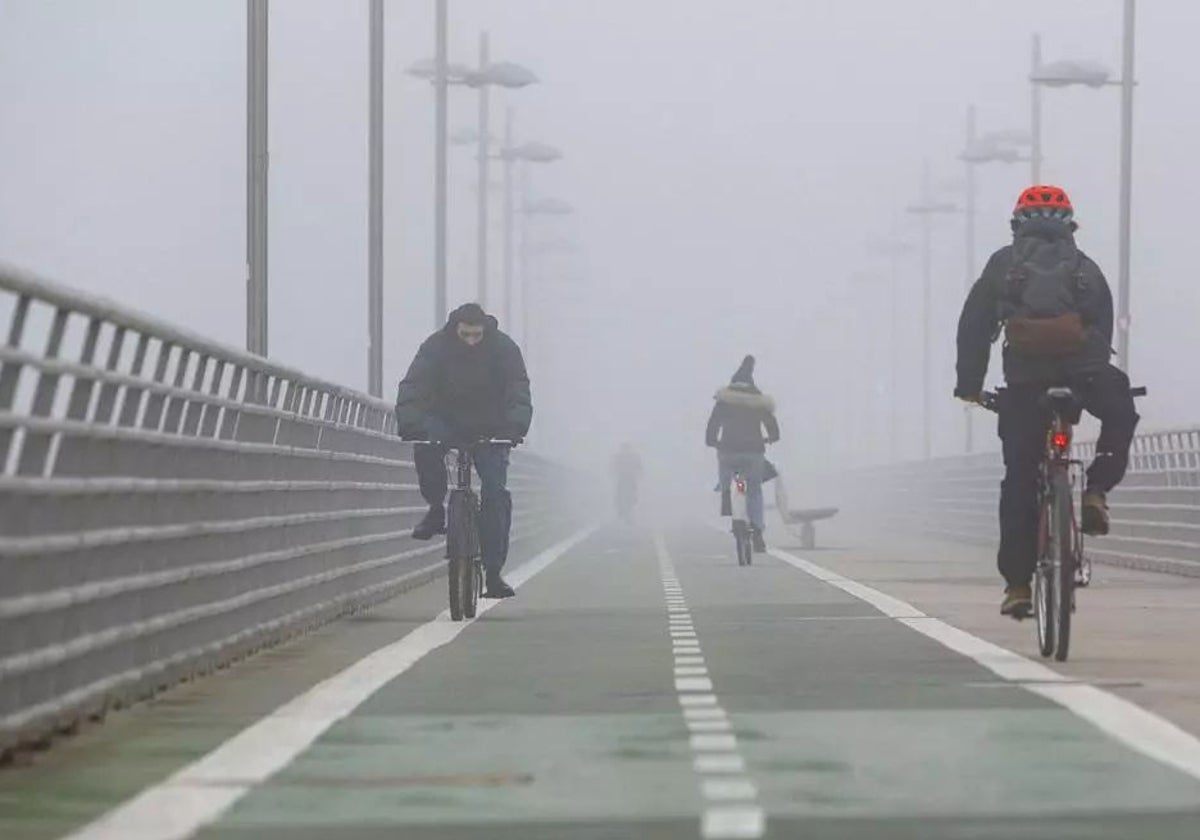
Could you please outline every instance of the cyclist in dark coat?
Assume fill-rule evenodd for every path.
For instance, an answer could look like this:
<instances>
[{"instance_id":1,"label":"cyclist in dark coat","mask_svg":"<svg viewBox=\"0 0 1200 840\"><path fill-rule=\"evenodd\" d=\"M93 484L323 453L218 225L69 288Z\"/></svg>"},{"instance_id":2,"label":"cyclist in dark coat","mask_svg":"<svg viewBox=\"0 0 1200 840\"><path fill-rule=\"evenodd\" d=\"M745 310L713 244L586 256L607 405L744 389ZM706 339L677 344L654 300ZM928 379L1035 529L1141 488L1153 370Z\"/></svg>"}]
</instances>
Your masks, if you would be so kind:
<instances>
[{"instance_id":1,"label":"cyclist in dark coat","mask_svg":"<svg viewBox=\"0 0 1200 840\"><path fill-rule=\"evenodd\" d=\"M747 482L747 505L755 551L762 552L766 550L764 538L765 522L762 487L766 471L765 451L767 443L775 443L781 438L773 400L755 385L753 376L755 361L754 356L746 356L728 385L717 392L706 430L706 445L718 449L719 478L723 499L722 510L726 511L730 483L735 473L740 472Z\"/></svg>"},{"instance_id":2,"label":"cyclist in dark coat","mask_svg":"<svg viewBox=\"0 0 1200 840\"><path fill-rule=\"evenodd\" d=\"M413 449L420 489L430 511L412 532L415 539L426 540L445 531L445 499L448 489L444 459L448 445L472 445L487 439L523 441L532 422L530 383L520 348L478 304L470 303L452 312L445 327L428 338L421 346L398 389L396 411L399 434L406 439L434 441L439 445L418 445ZM499 574L507 559L512 508L511 496L506 487L510 447L499 445L474 445L473 458L481 482L481 518L480 529L482 557L487 574L487 597L507 597L515 594Z\"/></svg>"},{"instance_id":3,"label":"cyclist in dark coat","mask_svg":"<svg viewBox=\"0 0 1200 840\"><path fill-rule=\"evenodd\" d=\"M1049 387L1071 386L1086 410L1102 421L1094 463L1088 468L1080 528L1089 535L1104 535L1110 530L1106 494L1123 479L1138 418L1126 374L1110 363L1113 322L1112 294L1098 265L1076 248L1074 210L1064 190L1054 186L1033 186L1021 193L1012 221L1013 243L994 253L968 295L959 322L956 397L977 403L982 390L992 343L1004 331L1003 365L1007 386L1000 399L998 428L1007 472L1001 486L999 568L1007 586L1000 612L1020 618L1032 609L1031 581L1037 561L1039 468L1044 450L1048 416L1040 401Z\"/></svg>"}]
</instances>

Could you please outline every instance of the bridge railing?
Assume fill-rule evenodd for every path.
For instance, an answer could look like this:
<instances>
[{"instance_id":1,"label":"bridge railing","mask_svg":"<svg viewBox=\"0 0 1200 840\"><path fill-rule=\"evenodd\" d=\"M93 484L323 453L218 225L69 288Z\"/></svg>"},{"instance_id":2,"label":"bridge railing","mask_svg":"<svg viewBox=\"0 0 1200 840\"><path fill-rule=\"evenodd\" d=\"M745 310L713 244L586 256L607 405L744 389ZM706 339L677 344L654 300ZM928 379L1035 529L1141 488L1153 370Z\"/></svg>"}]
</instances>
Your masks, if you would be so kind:
<instances>
[{"instance_id":1,"label":"bridge railing","mask_svg":"<svg viewBox=\"0 0 1200 840\"><path fill-rule=\"evenodd\" d=\"M423 509L410 450L394 436L395 418L390 404L213 342L97 299L0 266L0 313L8 313L8 335L0 350L0 751L39 740L197 673L204 672L333 617L362 608L443 573L442 544L413 543L407 534ZM517 453L510 482L518 501L514 540L548 530L560 503L561 471L536 457Z\"/></svg>"},{"instance_id":2,"label":"bridge railing","mask_svg":"<svg viewBox=\"0 0 1200 840\"><path fill-rule=\"evenodd\" d=\"M1127 478L1110 496L1112 532L1108 537L1087 541L1086 552L1095 560L1128 567L1200 577L1200 428L1138 434L1134 441ZM898 525L941 536L995 544L998 539L998 499L1003 467L999 453L943 458L872 470L871 486L886 492L876 500L880 515L889 517ZM1094 444L1086 443L1075 448L1078 455L1087 461L1094 455Z\"/></svg>"}]
</instances>

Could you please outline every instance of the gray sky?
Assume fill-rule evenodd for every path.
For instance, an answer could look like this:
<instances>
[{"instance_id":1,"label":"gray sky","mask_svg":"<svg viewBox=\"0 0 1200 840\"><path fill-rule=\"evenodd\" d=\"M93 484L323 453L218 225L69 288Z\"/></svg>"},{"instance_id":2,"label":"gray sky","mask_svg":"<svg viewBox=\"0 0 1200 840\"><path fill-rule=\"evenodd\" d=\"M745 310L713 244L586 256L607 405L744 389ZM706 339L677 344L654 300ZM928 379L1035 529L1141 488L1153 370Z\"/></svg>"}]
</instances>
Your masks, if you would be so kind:
<instances>
[{"instance_id":1,"label":"gray sky","mask_svg":"<svg viewBox=\"0 0 1200 840\"><path fill-rule=\"evenodd\" d=\"M1084 57L1119 66L1119 0L854 0L452 0L453 58L471 61L481 27L491 29L494 57L529 64L544 84L497 99L517 106L520 137L559 144L568 159L533 173L537 193L568 198L581 212L537 234L578 239L580 255L539 260L536 276L535 394L544 449L597 456L625 437L670 459L695 460L712 392L750 351L759 357L759 383L779 397L788 462L805 465L882 455L881 408L865 396L898 354L906 397L901 435L912 455L918 443L920 280L915 257L902 265L897 346L888 342L886 312L861 289L887 282L887 270L862 247L871 236L916 234L902 208L917 195L922 157L930 158L940 182L959 177L965 107L975 102L982 130L1027 126L1029 34L1042 31L1047 58ZM0 257L239 345L244 337L244 3L239 0L0 0ZM274 0L271 21L271 214L272 353L284 362L357 387L365 386L366 0ZM1190 200L1200 194L1200 112L1191 106L1200 75L1192 49L1200 5L1190 0L1153 0L1140 4L1135 190L1134 377L1153 389L1143 408L1148 428L1200 420L1188 360L1200 357ZM391 0L388 5L387 378L389 391L432 324L432 92L402 70L432 52L433 0ZM1072 89L1047 93L1046 177L1071 191L1081 223L1080 242L1116 281L1118 92ZM950 399L953 327L965 285L962 217L937 224L935 340L938 448L949 453L961 446L960 411ZM452 151L451 299L469 299L474 278L472 156ZM1008 210L1028 171L1017 165L981 171L980 260L1006 240ZM468 91L454 91L451 127L472 124L475 103Z\"/></svg>"}]
</instances>

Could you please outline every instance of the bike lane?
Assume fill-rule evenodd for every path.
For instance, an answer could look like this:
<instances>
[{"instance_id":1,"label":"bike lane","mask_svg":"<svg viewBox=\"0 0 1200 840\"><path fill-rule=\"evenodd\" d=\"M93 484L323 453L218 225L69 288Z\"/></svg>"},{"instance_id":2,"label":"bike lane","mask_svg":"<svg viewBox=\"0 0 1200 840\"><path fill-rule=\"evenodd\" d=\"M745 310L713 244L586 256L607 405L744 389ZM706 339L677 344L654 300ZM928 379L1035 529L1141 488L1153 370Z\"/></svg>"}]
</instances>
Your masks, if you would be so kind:
<instances>
[{"instance_id":1,"label":"bike lane","mask_svg":"<svg viewBox=\"0 0 1200 840\"><path fill-rule=\"evenodd\" d=\"M651 535L617 528L594 535L521 587L517 598L494 607L450 644L435 651L375 693L276 775L251 791L199 836L205 838L499 838L698 837L702 804L689 750L689 738L675 688L666 609Z\"/></svg>"},{"instance_id":2,"label":"bike lane","mask_svg":"<svg viewBox=\"0 0 1200 840\"><path fill-rule=\"evenodd\" d=\"M767 822L763 836L818 838L1062 838L1194 838L1200 821L1200 781L1131 749L1067 709L1010 681L902 622L920 623L919 612L881 596L889 615L857 596L870 591L842 577L835 585L771 556L756 555L753 568L737 568L730 535L690 531L673 535L668 546L705 655L714 693L721 697Z\"/></svg>"}]
</instances>

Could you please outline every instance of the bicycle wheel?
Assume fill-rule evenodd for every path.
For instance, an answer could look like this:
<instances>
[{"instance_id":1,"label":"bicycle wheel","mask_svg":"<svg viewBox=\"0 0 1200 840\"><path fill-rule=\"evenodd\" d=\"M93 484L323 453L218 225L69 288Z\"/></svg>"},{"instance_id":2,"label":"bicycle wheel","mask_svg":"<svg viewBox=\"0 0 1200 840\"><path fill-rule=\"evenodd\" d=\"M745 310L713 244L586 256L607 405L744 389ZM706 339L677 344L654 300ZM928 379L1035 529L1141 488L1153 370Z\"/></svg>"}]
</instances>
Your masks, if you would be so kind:
<instances>
[{"instance_id":1,"label":"bicycle wheel","mask_svg":"<svg viewBox=\"0 0 1200 840\"><path fill-rule=\"evenodd\" d=\"M1071 486L1067 470L1061 469L1052 477L1052 538L1057 547L1053 571L1055 579L1055 660L1061 662L1068 659L1074 596L1076 557L1073 522L1073 510Z\"/></svg>"},{"instance_id":2,"label":"bicycle wheel","mask_svg":"<svg viewBox=\"0 0 1200 840\"><path fill-rule=\"evenodd\" d=\"M473 493L469 495L467 508L468 530L467 529L469 547L468 560L462 564L464 578L462 589L464 594L463 609L466 618L474 618L477 614L477 608L479 597L483 589L483 574L480 560L479 511L478 502Z\"/></svg>"},{"instance_id":3,"label":"bicycle wheel","mask_svg":"<svg viewBox=\"0 0 1200 840\"><path fill-rule=\"evenodd\" d=\"M1039 650L1043 657L1048 657L1053 654L1055 646L1054 592L1056 587L1053 571L1053 548L1051 536L1051 505L1047 497L1040 503L1039 526L1039 554L1034 579L1034 604Z\"/></svg>"},{"instance_id":4,"label":"bicycle wheel","mask_svg":"<svg viewBox=\"0 0 1200 840\"><path fill-rule=\"evenodd\" d=\"M473 586L473 558L471 554L472 530L475 524L470 514L469 498L465 492L455 490L450 493L447 515L447 544L449 599L451 619L459 622L465 617Z\"/></svg>"},{"instance_id":5,"label":"bicycle wheel","mask_svg":"<svg viewBox=\"0 0 1200 840\"><path fill-rule=\"evenodd\" d=\"M741 566L747 566L751 564L752 560L752 547L750 533L748 528L744 522L736 520L733 524L733 532L735 539L735 547L738 565Z\"/></svg>"}]
</instances>

